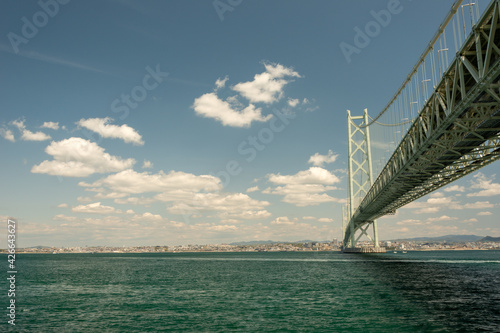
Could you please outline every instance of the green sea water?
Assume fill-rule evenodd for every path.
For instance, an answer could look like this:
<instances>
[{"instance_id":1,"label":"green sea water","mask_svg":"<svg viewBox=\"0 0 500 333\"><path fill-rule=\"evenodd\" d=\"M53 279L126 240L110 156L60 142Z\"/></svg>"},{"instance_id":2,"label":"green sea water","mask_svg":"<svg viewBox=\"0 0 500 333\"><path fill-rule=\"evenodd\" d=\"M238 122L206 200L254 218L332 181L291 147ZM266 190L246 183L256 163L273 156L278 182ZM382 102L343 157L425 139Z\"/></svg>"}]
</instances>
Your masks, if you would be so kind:
<instances>
[{"instance_id":1,"label":"green sea water","mask_svg":"<svg viewBox=\"0 0 500 333\"><path fill-rule=\"evenodd\" d=\"M0 331L25 332L486 332L500 332L500 251L439 251L367 255L327 252L203 253L119 254L18 254L16 258L16 326L8 325L8 283L2 283L1 298L4 311ZM7 278L7 255L2 255L4 274Z\"/></svg>"}]
</instances>

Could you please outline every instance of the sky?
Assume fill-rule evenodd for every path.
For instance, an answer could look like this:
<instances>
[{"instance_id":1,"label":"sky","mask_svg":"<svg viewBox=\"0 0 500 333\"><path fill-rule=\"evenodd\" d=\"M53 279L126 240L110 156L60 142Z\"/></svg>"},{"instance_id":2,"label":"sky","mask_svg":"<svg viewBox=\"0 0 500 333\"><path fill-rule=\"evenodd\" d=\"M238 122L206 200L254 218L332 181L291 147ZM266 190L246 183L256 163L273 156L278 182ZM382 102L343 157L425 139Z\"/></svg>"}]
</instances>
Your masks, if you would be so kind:
<instances>
[{"instance_id":1,"label":"sky","mask_svg":"<svg viewBox=\"0 0 500 333\"><path fill-rule=\"evenodd\" d=\"M210 244L258 240L292 241L342 239L342 208L347 198L347 130L346 109L359 116L365 108L375 117L395 93L449 11L453 1L407 0L306 1L290 0L143 1L121 0L85 1L69 0L11 1L0 1L0 155L0 217L5 223L8 217L17 219L17 246L116 246ZM398 210L396 215L378 219L379 237L385 239L462 234L500 236L500 183L499 164L494 163ZM383 23L372 37L354 51L357 29L363 29L377 18ZM0 234L0 247L6 247L6 223Z\"/></svg>"}]
</instances>

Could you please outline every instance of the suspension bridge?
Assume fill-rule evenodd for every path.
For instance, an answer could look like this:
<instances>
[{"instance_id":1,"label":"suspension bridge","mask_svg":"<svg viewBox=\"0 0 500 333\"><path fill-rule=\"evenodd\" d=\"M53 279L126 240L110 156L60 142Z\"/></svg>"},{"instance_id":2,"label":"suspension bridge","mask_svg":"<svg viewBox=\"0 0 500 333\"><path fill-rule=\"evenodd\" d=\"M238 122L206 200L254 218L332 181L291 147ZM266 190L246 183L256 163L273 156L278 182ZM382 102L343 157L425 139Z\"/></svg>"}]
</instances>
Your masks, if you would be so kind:
<instances>
[{"instance_id":1,"label":"suspension bridge","mask_svg":"<svg viewBox=\"0 0 500 333\"><path fill-rule=\"evenodd\" d=\"M492 0L480 15L478 0L474 2L456 1L408 76L384 109L374 118L370 117L366 109L362 115L354 116L347 110L349 173L348 203L343 209L343 252L386 252L379 245L376 219L386 215L395 214L397 209L500 158L500 0ZM373 242L373 247L361 248L355 246L363 235Z\"/></svg>"}]
</instances>

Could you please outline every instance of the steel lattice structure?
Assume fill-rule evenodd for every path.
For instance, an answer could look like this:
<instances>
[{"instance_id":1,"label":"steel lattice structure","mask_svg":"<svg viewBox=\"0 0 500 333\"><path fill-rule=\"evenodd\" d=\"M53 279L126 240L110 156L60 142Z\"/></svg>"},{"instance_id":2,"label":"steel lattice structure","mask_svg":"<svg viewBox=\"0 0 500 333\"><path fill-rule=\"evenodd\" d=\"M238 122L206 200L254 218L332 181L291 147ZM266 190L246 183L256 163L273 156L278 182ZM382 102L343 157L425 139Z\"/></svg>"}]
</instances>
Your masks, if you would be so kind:
<instances>
[{"instance_id":1,"label":"steel lattice structure","mask_svg":"<svg viewBox=\"0 0 500 333\"><path fill-rule=\"evenodd\" d=\"M395 210L500 158L500 15L499 0L494 0L489 5L444 74L441 80L397 148L360 203L354 210L352 200L350 219L345 231L343 244L348 244L355 238L352 234L359 230L365 231L366 225L372 223L379 217L396 212Z\"/></svg>"}]
</instances>

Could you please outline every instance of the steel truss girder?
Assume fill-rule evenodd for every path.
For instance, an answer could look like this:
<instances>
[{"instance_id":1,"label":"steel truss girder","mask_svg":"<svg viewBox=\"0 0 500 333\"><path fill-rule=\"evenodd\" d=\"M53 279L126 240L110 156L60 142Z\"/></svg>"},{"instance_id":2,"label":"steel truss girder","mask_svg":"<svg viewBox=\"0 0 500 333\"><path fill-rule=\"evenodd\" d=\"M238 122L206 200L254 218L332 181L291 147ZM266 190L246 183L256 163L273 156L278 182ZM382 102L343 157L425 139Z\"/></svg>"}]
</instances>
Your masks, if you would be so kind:
<instances>
[{"instance_id":1,"label":"steel truss girder","mask_svg":"<svg viewBox=\"0 0 500 333\"><path fill-rule=\"evenodd\" d=\"M413 201L500 158L500 30L500 19L499 0L495 0L491 3L458 53L419 115L354 213L349 223L356 229Z\"/></svg>"}]
</instances>

